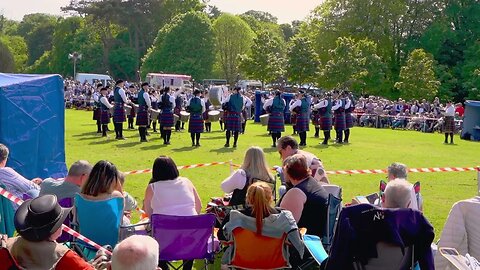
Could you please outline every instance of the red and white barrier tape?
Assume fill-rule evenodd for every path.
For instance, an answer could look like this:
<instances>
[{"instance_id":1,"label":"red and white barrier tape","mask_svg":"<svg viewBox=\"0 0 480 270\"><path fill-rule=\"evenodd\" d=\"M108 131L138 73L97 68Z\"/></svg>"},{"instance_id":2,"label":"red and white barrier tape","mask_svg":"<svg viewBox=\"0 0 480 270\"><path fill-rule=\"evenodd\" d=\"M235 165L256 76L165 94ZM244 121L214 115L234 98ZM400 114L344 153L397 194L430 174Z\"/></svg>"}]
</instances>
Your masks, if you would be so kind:
<instances>
[{"instance_id":1,"label":"red and white barrier tape","mask_svg":"<svg viewBox=\"0 0 480 270\"><path fill-rule=\"evenodd\" d=\"M480 171L480 166L478 167L454 167L432 168L412 168L408 169L408 172L420 173L435 172L457 172L476 171ZM330 171L326 171L326 174L334 175L338 175L367 174L382 174L387 173L387 169L370 169L368 170L342 170ZM234 167L241 167L237 164L233 164ZM274 167L272 170L276 170Z\"/></svg>"},{"instance_id":2,"label":"red and white barrier tape","mask_svg":"<svg viewBox=\"0 0 480 270\"><path fill-rule=\"evenodd\" d=\"M91 240L65 225L62 225L62 230L75 237L98 249L100 249L104 251L107 255L111 255L112 253L98 244ZM0 195L1 195L18 205L21 205L24 201L21 199L12 194L6 190L0 187Z\"/></svg>"},{"instance_id":3,"label":"red and white barrier tape","mask_svg":"<svg viewBox=\"0 0 480 270\"><path fill-rule=\"evenodd\" d=\"M441 118L432 118L421 116L410 116L402 115L404 116L392 115L386 115L382 114L382 115L377 114L363 113L357 113L353 112L352 114L356 116L377 116L385 118L406 119L411 119L416 118L422 120L432 120L437 121ZM462 122L464 121L460 119L456 119L455 122Z\"/></svg>"},{"instance_id":4,"label":"red and white barrier tape","mask_svg":"<svg viewBox=\"0 0 480 270\"><path fill-rule=\"evenodd\" d=\"M184 169L190 169L203 167L219 165L229 164L229 162L214 162L210 163L196 164L191 165L177 166L178 171L179 170ZM136 170L125 172L123 173L127 175L135 174L150 173L153 171L150 169L147 169L143 170Z\"/></svg>"}]
</instances>

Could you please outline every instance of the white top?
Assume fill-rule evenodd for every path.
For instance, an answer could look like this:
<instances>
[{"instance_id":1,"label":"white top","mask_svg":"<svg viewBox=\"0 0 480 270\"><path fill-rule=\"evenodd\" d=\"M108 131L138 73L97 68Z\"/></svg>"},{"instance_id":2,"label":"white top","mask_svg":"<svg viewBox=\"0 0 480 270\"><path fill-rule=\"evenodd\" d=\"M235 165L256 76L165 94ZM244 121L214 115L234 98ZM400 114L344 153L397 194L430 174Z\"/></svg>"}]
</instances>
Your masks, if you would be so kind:
<instances>
[{"instance_id":1,"label":"white top","mask_svg":"<svg viewBox=\"0 0 480 270\"><path fill-rule=\"evenodd\" d=\"M114 106L112 105L108 102L108 99L104 96L103 95L100 99L100 102L106 106L106 107L110 109L111 108Z\"/></svg>"},{"instance_id":2,"label":"white top","mask_svg":"<svg viewBox=\"0 0 480 270\"><path fill-rule=\"evenodd\" d=\"M327 107L328 103L328 101L324 99L325 100L322 100L318 103L314 105L314 109L317 109Z\"/></svg>"},{"instance_id":3,"label":"white top","mask_svg":"<svg viewBox=\"0 0 480 270\"><path fill-rule=\"evenodd\" d=\"M297 108L295 107L300 107L301 105L301 101L299 98L298 100L294 100L296 101L292 104L291 104L289 109L291 110L289 111L293 111L293 109Z\"/></svg>"},{"instance_id":4,"label":"white top","mask_svg":"<svg viewBox=\"0 0 480 270\"><path fill-rule=\"evenodd\" d=\"M274 98L271 98L269 99L264 103L263 108L265 111L267 108L267 107L272 105L273 103ZM284 99L281 99L281 100L283 103L285 107L286 103Z\"/></svg>"},{"instance_id":5,"label":"white top","mask_svg":"<svg viewBox=\"0 0 480 270\"><path fill-rule=\"evenodd\" d=\"M230 193L234 191L236 189L243 189L245 186L247 179L246 172L242 169L238 169L231 175L222 182L221 185L222 190L226 193Z\"/></svg>"},{"instance_id":6,"label":"white top","mask_svg":"<svg viewBox=\"0 0 480 270\"><path fill-rule=\"evenodd\" d=\"M143 97L148 108L151 108L151 104L150 95L146 92L144 92L143 95Z\"/></svg>"},{"instance_id":7,"label":"white top","mask_svg":"<svg viewBox=\"0 0 480 270\"><path fill-rule=\"evenodd\" d=\"M19 198L22 198L24 194L28 191L33 189L40 190L40 187L36 184L27 179L18 173L13 169L9 167L0 168L0 184L5 185L6 190Z\"/></svg>"},{"instance_id":8,"label":"white top","mask_svg":"<svg viewBox=\"0 0 480 270\"><path fill-rule=\"evenodd\" d=\"M447 219L438 243L438 247L446 247L455 248L462 255L466 255L467 253L476 258L480 258L480 227L478 226L480 223L480 196L477 196L470 199L460 201L454 204ZM456 269L453 267L449 267L450 263L438 252L434 256L435 269L441 270L450 269Z\"/></svg>"},{"instance_id":9,"label":"white top","mask_svg":"<svg viewBox=\"0 0 480 270\"><path fill-rule=\"evenodd\" d=\"M94 92L93 95L93 99L95 102L99 102L99 100L100 94L98 92Z\"/></svg>"},{"instance_id":10,"label":"white top","mask_svg":"<svg viewBox=\"0 0 480 270\"><path fill-rule=\"evenodd\" d=\"M222 101L222 104L224 104L228 102L229 102L230 98L231 95L228 95L230 96L226 96L228 97ZM244 102L245 98L244 100L245 97L244 98L241 94L240 96L243 100L242 102L243 104L242 110L244 109L245 105L245 100Z\"/></svg>"},{"instance_id":11,"label":"white top","mask_svg":"<svg viewBox=\"0 0 480 270\"><path fill-rule=\"evenodd\" d=\"M122 88L119 89L119 94L124 102L124 103L128 103L127 96L126 98L125 90Z\"/></svg>"},{"instance_id":12,"label":"white top","mask_svg":"<svg viewBox=\"0 0 480 270\"><path fill-rule=\"evenodd\" d=\"M455 116L455 109L453 105L449 105L451 106L446 107L444 115L447 116Z\"/></svg>"},{"instance_id":13,"label":"white top","mask_svg":"<svg viewBox=\"0 0 480 270\"><path fill-rule=\"evenodd\" d=\"M350 99L346 99L346 103L344 108L347 109L349 109L351 106L351 100Z\"/></svg>"},{"instance_id":14,"label":"white top","mask_svg":"<svg viewBox=\"0 0 480 270\"><path fill-rule=\"evenodd\" d=\"M332 110L334 110L334 111L340 108L341 107L343 102L341 101L343 100L338 99L340 100L336 100L335 104L332 106Z\"/></svg>"},{"instance_id":15,"label":"white top","mask_svg":"<svg viewBox=\"0 0 480 270\"><path fill-rule=\"evenodd\" d=\"M199 98L201 102L202 108L202 113L206 111L205 103L203 99ZM194 97L188 100L186 105L187 107L189 106L192 99L196 97Z\"/></svg>"},{"instance_id":16,"label":"white top","mask_svg":"<svg viewBox=\"0 0 480 270\"><path fill-rule=\"evenodd\" d=\"M252 101L249 97L245 96L242 96L244 101L244 107L251 107L252 105Z\"/></svg>"},{"instance_id":17,"label":"white top","mask_svg":"<svg viewBox=\"0 0 480 270\"><path fill-rule=\"evenodd\" d=\"M158 214L182 216L186 216L197 215L195 204L194 186L189 179L183 177L179 177L173 180L159 181L149 185L153 191L153 195L151 201L151 207L153 211L153 214Z\"/></svg>"}]
</instances>

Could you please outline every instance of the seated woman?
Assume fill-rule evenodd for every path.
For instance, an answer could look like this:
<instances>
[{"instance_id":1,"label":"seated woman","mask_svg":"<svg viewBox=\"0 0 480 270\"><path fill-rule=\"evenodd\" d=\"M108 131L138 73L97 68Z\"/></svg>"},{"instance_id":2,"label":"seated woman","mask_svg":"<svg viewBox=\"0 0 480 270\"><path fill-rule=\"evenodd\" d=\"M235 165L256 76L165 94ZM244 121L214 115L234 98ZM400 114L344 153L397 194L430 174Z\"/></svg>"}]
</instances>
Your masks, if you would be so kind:
<instances>
[{"instance_id":1,"label":"seated woman","mask_svg":"<svg viewBox=\"0 0 480 270\"><path fill-rule=\"evenodd\" d=\"M219 239L226 241L233 241L233 230L240 227L252 231L256 232L256 234L274 238L281 238L286 233L288 239L299 253L303 255L304 248L294 219L290 211L272 207L273 202L272 197L272 190L268 184L260 181L250 185L247 191L246 200L247 207L241 210L232 210L229 215L225 218L218 234ZM229 246L225 252L222 261L223 264L230 264L232 259L234 247Z\"/></svg>"},{"instance_id":2,"label":"seated woman","mask_svg":"<svg viewBox=\"0 0 480 270\"><path fill-rule=\"evenodd\" d=\"M181 216L188 216L200 214L202 207L200 198L194 186L190 180L184 177L180 177L176 164L170 157L164 156L160 156L154 161L152 173L152 178L149 183L146 190L144 200L144 211L150 216L153 214L159 214ZM183 270L192 269L193 264L193 260L184 264ZM169 269L165 261L160 261L159 266L163 269Z\"/></svg>"},{"instance_id":3,"label":"seated woman","mask_svg":"<svg viewBox=\"0 0 480 270\"><path fill-rule=\"evenodd\" d=\"M274 177L270 174L268 165L263 151L260 147L252 146L246 152L243 164L240 169L239 169L221 183L221 188L225 193L229 193L233 192L232 196L229 202L229 205L244 205L248 187L253 183L257 181L261 181L269 183L273 185L274 181Z\"/></svg>"},{"instance_id":4,"label":"seated woman","mask_svg":"<svg viewBox=\"0 0 480 270\"><path fill-rule=\"evenodd\" d=\"M18 209L15 214L14 219L15 226L19 236L7 239L5 247L0 243L0 269L16 269L15 263L22 269L67 269L80 270L93 269L93 267L86 262L74 252L63 245L59 244L55 241L62 233L62 225L72 208L63 208L58 204L57 199L54 195L45 195L31 200L25 201ZM14 262L7 259L8 257L13 258ZM8 268L9 264L12 268Z\"/></svg>"},{"instance_id":5,"label":"seated woman","mask_svg":"<svg viewBox=\"0 0 480 270\"><path fill-rule=\"evenodd\" d=\"M299 227L307 229L308 234L315 235L322 237L325 231L328 198L328 194L324 187L310 175L310 171L307 165L307 161L305 156L301 154L295 154L285 159L283 170L285 174L287 182L290 182L293 186L281 199L279 204L281 208L291 211Z\"/></svg>"}]
</instances>

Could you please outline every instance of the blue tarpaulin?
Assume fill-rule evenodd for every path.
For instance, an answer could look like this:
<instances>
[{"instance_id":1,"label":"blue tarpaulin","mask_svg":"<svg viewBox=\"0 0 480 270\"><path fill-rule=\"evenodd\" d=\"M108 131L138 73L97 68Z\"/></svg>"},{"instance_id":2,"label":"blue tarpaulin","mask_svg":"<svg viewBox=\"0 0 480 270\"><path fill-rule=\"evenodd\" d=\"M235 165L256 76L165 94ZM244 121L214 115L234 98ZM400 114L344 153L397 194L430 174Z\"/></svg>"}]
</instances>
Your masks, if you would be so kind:
<instances>
[{"instance_id":1,"label":"blue tarpaulin","mask_svg":"<svg viewBox=\"0 0 480 270\"><path fill-rule=\"evenodd\" d=\"M65 139L64 134L65 126L64 122L65 114L64 108L63 79L58 75L47 75L13 74L0 73L0 143L5 144L10 150L10 155L7 164L25 177L31 179L37 177L43 178L50 177L64 177L67 171L65 161Z\"/></svg>"},{"instance_id":2,"label":"blue tarpaulin","mask_svg":"<svg viewBox=\"0 0 480 270\"><path fill-rule=\"evenodd\" d=\"M462 138L476 141L480 141L480 101L467 100L465 103L465 109L464 120L462 128Z\"/></svg>"}]
</instances>

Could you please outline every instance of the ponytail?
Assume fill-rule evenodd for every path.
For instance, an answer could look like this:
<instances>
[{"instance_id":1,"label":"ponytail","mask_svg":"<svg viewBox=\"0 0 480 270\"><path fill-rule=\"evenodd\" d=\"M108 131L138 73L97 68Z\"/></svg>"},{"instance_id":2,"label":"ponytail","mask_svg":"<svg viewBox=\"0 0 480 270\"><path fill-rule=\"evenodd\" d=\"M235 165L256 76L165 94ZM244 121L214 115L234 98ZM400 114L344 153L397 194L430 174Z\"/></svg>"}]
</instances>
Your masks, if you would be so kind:
<instances>
[{"instance_id":1,"label":"ponytail","mask_svg":"<svg viewBox=\"0 0 480 270\"><path fill-rule=\"evenodd\" d=\"M270 187L266 183L260 182L256 182L249 187L247 191L247 200L248 204L252 207L252 213L255 218L256 226L256 234L261 235L263 227L263 219L273 213L273 209L270 205L272 198L272 192Z\"/></svg>"}]
</instances>

